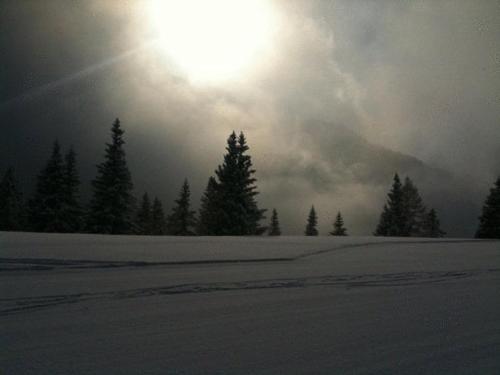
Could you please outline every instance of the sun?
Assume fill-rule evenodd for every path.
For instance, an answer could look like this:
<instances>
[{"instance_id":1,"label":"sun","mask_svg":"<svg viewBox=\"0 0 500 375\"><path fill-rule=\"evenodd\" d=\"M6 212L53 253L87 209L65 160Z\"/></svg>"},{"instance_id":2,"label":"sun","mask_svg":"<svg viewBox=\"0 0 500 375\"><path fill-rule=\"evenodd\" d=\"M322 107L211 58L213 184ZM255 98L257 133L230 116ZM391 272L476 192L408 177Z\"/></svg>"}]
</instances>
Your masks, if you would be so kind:
<instances>
[{"instance_id":1,"label":"sun","mask_svg":"<svg viewBox=\"0 0 500 375\"><path fill-rule=\"evenodd\" d=\"M158 36L156 45L169 56L176 65L193 81L214 82L227 80L235 78L242 74L261 58L271 42L275 22L271 5L268 0L151 0L149 11L152 22Z\"/></svg>"}]
</instances>

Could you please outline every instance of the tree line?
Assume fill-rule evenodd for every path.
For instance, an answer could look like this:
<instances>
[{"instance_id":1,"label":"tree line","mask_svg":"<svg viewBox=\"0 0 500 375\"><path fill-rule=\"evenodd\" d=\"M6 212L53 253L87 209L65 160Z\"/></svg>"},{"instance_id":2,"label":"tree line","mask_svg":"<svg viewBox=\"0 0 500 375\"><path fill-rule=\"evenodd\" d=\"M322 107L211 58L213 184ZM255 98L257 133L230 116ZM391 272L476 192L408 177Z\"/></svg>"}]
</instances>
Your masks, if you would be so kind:
<instances>
[{"instance_id":1,"label":"tree line","mask_svg":"<svg viewBox=\"0 0 500 375\"><path fill-rule=\"evenodd\" d=\"M25 202L16 182L13 168L8 168L0 184L0 230L12 230L45 232L159 235L260 235L266 233L271 236L280 236L281 232L277 210L273 209L268 227L261 225L267 211L258 207L256 198L258 194L255 175L246 139L243 133L232 132L227 140L226 152L221 163L209 179L202 197L198 215L191 207L191 197L188 179L184 180L178 196L170 213L165 215L161 201L145 192L138 203L134 196L132 178L126 162L124 132L117 118L111 128L111 143L106 143L104 160L98 165L96 177L91 182L92 196L88 205L84 206L80 203L79 190L81 184L76 165L76 152L71 148L63 155L59 143L55 141L48 161L37 177L35 192L32 198ZM413 181L407 176L402 183L397 172L373 235L380 236L441 237L446 233L440 229L440 222L434 209L427 210ZM477 238L500 238L500 177L485 201L476 234ZM309 212L304 234L308 236L318 236L318 216L313 205ZM338 211L330 235L343 236L348 235L342 214Z\"/></svg>"}]
</instances>

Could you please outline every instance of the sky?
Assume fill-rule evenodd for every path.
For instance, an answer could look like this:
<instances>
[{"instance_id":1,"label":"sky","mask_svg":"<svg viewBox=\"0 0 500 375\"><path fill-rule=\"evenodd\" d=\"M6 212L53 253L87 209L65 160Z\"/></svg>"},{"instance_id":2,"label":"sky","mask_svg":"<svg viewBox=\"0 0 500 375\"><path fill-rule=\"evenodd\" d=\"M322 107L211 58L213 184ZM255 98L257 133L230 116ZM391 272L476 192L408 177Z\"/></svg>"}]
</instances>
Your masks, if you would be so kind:
<instances>
[{"instance_id":1,"label":"sky","mask_svg":"<svg viewBox=\"0 0 500 375\"><path fill-rule=\"evenodd\" d=\"M500 3L496 1L334 1L262 0L254 10L244 1L236 7L223 2L211 2L211 7L190 2L180 10L178 2L166 7L147 1L26 1L0 1L0 173L10 165L14 166L26 196L31 195L36 175L48 157L56 137L66 151L71 144L77 152L82 181L82 200L87 200L96 164L101 161L113 119L119 117L126 132L126 150L137 197L146 191L161 198L168 210L185 177L191 182L193 204L196 208L208 178L222 160L226 138L233 129L246 133L257 174L260 206L278 209L284 234L302 234L310 205L318 210L321 233L327 234L338 210L342 212L350 234L372 234L395 172L412 177L428 206L437 208L444 229L451 236L472 236L483 200L500 172ZM222 73L205 70L213 61L218 68L239 67ZM166 48L164 36L176 36Z\"/></svg>"}]
</instances>

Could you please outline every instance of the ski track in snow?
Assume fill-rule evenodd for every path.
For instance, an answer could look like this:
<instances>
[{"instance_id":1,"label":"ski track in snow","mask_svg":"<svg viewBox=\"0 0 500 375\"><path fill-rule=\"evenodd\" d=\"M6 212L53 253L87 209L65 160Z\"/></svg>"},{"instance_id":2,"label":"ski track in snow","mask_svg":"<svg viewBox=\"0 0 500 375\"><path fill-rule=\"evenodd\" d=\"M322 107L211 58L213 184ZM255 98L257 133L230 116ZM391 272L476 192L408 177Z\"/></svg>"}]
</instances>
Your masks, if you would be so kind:
<instances>
[{"instance_id":1,"label":"ski track in snow","mask_svg":"<svg viewBox=\"0 0 500 375\"><path fill-rule=\"evenodd\" d=\"M45 296L25 298L14 298L0 299L0 316L26 312L46 308L69 304L100 300L115 300L146 297L184 294L232 291L240 291L260 289L301 288L325 286L333 286L350 288L361 287L389 287L408 286L420 284L438 283L488 274L500 274L500 267L486 270L462 270L439 272L413 272L378 274L342 275L327 275L323 276L285 279L251 280L239 282L223 282L183 284L150 288L144 288L97 293L83 293L64 295Z\"/></svg>"}]
</instances>

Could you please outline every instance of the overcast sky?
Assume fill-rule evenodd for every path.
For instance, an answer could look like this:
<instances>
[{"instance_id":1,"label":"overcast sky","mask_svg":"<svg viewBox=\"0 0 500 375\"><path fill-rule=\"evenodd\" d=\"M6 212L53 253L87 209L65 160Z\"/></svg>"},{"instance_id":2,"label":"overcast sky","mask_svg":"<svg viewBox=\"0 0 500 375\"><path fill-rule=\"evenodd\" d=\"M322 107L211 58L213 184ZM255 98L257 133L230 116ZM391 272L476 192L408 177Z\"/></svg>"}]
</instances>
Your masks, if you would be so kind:
<instances>
[{"instance_id":1,"label":"overcast sky","mask_svg":"<svg viewBox=\"0 0 500 375\"><path fill-rule=\"evenodd\" d=\"M66 147L73 144L79 156L85 199L115 116L120 118L126 131L127 151L137 195L146 190L162 199L169 208L185 176L192 182L193 202L196 206L207 180L221 160L228 132L243 130L247 136L259 179L260 205L279 209L284 233L301 233L311 203L317 205L323 234L328 230L336 212L341 209L352 234L371 234L395 171L413 178L429 206L437 206L445 228L451 235L472 235L483 198L500 172L500 1L271 1L276 28L265 50L245 73L225 83L196 84L167 57L150 45L155 32L143 1L31 1L13 0L0 2L0 172L14 164L27 196L32 189L34 177L48 156L55 137Z\"/></svg>"}]
</instances>

